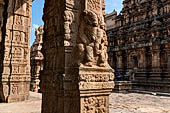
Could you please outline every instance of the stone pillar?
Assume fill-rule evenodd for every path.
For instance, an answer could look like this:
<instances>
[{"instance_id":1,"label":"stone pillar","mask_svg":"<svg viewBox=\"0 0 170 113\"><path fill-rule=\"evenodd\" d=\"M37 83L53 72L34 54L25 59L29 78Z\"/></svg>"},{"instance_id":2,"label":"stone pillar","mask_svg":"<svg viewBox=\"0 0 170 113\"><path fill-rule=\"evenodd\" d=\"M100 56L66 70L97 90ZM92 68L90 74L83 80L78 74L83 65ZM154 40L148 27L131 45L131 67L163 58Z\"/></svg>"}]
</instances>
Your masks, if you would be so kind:
<instances>
[{"instance_id":1,"label":"stone pillar","mask_svg":"<svg viewBox=\"0 0 170 113\"><path fill-rule=\"evenodd\" d=\"M30 59L29 61L30 53L30 44L29 46L30 40L30 36L31 16L32 0L5 0L3 16L3 27L2 34L1 39L2 37L1 46L1 65L1 72L0 85L1 83L0 92L0 100L6 102L11 102L22 101L28 99L29 95L30 77Z\"/></svg>"},{"instance_id":2,"label":"stone pillar","mask_svg":"<svg viewBox=\"0 0 170 113\"><path fill-rule=\"evenodd\" d=\"M42 109L42 113L109 113L109 95L114 87L114 75L113 71L108 64L107 59L107 39L105 31L106 27L104 21L104 8L105 10L104 0L57 0L59 1L53 0L50 1L46 0L45 3L44 14L43 19L45 24L44 27L44 31L43 46L42 50L44 57L44 69L40 76L41 79L40 86L43 96Z\"/></svg>"},{"instance_id":3,"label":"stone pillar","mask_svg":"<svg viewBox=\"0 0 170 113\"><path fill-rule=\"evenodd\" d=\"M32 46L31 47L31 58L30 56L31 62L31 83L30 87L31 85L30 89L36 91L38 91L39 87L39 83L40 81L39 79L40 71L43 70L43 56L41 52L43 41L43 32L44 34L43 26L40 26L35 32L36 38Z\"/></svg>"}]
</instances>

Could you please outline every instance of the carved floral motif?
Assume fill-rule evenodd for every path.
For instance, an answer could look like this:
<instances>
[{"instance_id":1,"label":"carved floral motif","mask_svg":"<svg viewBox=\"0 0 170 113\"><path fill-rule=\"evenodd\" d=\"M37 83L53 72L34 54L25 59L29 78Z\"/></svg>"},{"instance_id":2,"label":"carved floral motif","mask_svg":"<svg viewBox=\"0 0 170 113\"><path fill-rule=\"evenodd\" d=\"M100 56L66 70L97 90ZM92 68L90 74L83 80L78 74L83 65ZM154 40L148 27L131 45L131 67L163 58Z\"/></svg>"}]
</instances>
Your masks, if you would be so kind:
<instances>
[{"instance_id":1,"label":"carved floral motif","mask_svg":"<svg viewBox=\"0 0 170 113\"><path fill-rule=\"evenodd\" d=\"M83 105L84 103L83 107L84 105L83 112L81 113L107 113L106 102L106 97L102 96L104 97L88 97L83 99L84 102Z\"/></svg>"},{"instance_id":2,"label":"carved floral motif","mask_svg":"<svg viewBox=\"0 0 170 113\"><path fill-rule=\"evenodd\" d=\"M113 74L81 74L80 77L80 81L91 82L107 82L115 80L114 79L114 78Z\"/></svg>"},{"instance_id":3,"label":"carved floral motif","mask_svg":"<svg viewBox=\"0 0 170 113\"><path fill-rule=\"evenodd\" d=\"M87 0L87 9L93 11L101 11L101 0Z\"/></svg>"}]
</instances>

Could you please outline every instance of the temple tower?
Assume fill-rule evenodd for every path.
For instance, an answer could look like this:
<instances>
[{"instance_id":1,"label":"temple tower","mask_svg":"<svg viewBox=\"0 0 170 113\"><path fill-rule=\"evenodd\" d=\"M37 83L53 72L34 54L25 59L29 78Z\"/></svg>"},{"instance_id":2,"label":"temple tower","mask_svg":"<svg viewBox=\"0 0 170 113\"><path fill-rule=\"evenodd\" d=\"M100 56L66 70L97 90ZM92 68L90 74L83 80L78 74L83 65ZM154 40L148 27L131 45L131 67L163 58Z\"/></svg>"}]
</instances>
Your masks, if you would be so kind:
<instances>
[{"instance_id":1,"label":"temple tower","mask_svg":"<svg viewBox=\"0 0 170 113\"><path fill-rule=\"evenodd\" d=\"M31 58L30 56L31 64L31 83L30 87L31 85L31 90L33 90L37 92L39 88L40 78L39 80L40 71L43 70L43 56L41 52L43 41L43 35L44 31L43 28L45 27L41 26L37 29L36 29L35 33L36 37L35 41L34 41L32 46L31 47L31 56L30 54Z\"/></svg>"}]
</instances>

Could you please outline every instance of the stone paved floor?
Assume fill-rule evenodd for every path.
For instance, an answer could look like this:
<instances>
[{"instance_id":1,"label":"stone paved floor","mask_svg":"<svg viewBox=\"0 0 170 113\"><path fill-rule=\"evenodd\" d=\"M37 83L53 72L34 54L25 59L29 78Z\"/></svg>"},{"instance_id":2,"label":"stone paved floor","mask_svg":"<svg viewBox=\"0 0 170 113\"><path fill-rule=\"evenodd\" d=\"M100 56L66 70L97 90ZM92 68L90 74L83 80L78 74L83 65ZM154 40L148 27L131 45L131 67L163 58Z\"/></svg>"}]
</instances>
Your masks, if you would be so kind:
<instances>
[{"instance_id":1,"label":"stone paved floor","mask_svg":"<svg viewBox=\"0 0 170 113\"><path fill-rule=\"evenodd\" d=\"M110 113L170 113L170 97L152 96L154 95L142 94L130 93L126 94L120 93L112 93L112 94L110 97ZM29 100L24 102L10 103L8 104L4 103L0 103L0 113L40 113L41 109L41 94L33 93L31 91L31 96Z\"/></svg>"},{"instance_id":2,"label":"stone paved floor","mask_svg":"<svg viewBox=\"0 0 170 113\"><path fill-rule=\"evenodd\" d=\"M42 95L37 93L30 92L30 99L26 101L22 102L10 103L0 103L0 113L40 113L41 109L41 101Z\"/></svg>"},{"instance_id":3,"label":"stone paved floor","mask_svg":"<svg viewBox=\"0 0 170 113\"><path fill-rule=\"evenodd\" d=\"M110 97L110 102L111 100L110 107L110 113L170 113L170 97L155 96L146 94L141 94L131 93L127 94L117 93L113 93Z\"/></svg>"}]
</instances>

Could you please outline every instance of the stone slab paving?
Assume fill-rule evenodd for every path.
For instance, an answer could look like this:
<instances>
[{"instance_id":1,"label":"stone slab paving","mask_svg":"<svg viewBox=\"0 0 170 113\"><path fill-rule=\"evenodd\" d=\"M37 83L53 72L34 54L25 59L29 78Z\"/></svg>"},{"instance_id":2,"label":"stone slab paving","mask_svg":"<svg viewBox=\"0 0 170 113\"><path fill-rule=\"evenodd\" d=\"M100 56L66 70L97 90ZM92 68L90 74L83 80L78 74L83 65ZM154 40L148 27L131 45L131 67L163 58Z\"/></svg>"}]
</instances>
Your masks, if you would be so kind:
<instances>
[{"instance_id":1,"label":"stone slab paving","mask_svg":"<svg viewBox=\"0 0 170 113\"><path fill-rule=\"evenodd\" d=\"M110 97L110 113L170 113L170 97L157 96L145 94L129 93L112 93L112 95ZM23 102L9 103L0 103L0 113L41 113L41 94L30 92L30 96L31 95L29 100Z\"/></svg>"},{"instance_id":2,"label":"stone slab paving","mask_svg":"<svg viewBox=\"0 0 170 113\"><path fill-rule=\"evenodd\" d=\"M111 100L110 107L110 113L170 113L170 97L157 96L145 94L129 93L112 93L112 95L110 97L110 102Z\"/></svg>"},{"instance_id":3,"label":"stone slab paving","mask_svg":"<svg viewBox=\"0 0 170 113\"><path fill-rule=\"evenodd\" d=\"M30 99L26 101L22 102L8 103L0 103L0 113L42 113L40 112L41 110L41 103L42 95L38 93L30 92Z\"/></svg>"}]
</instances>

